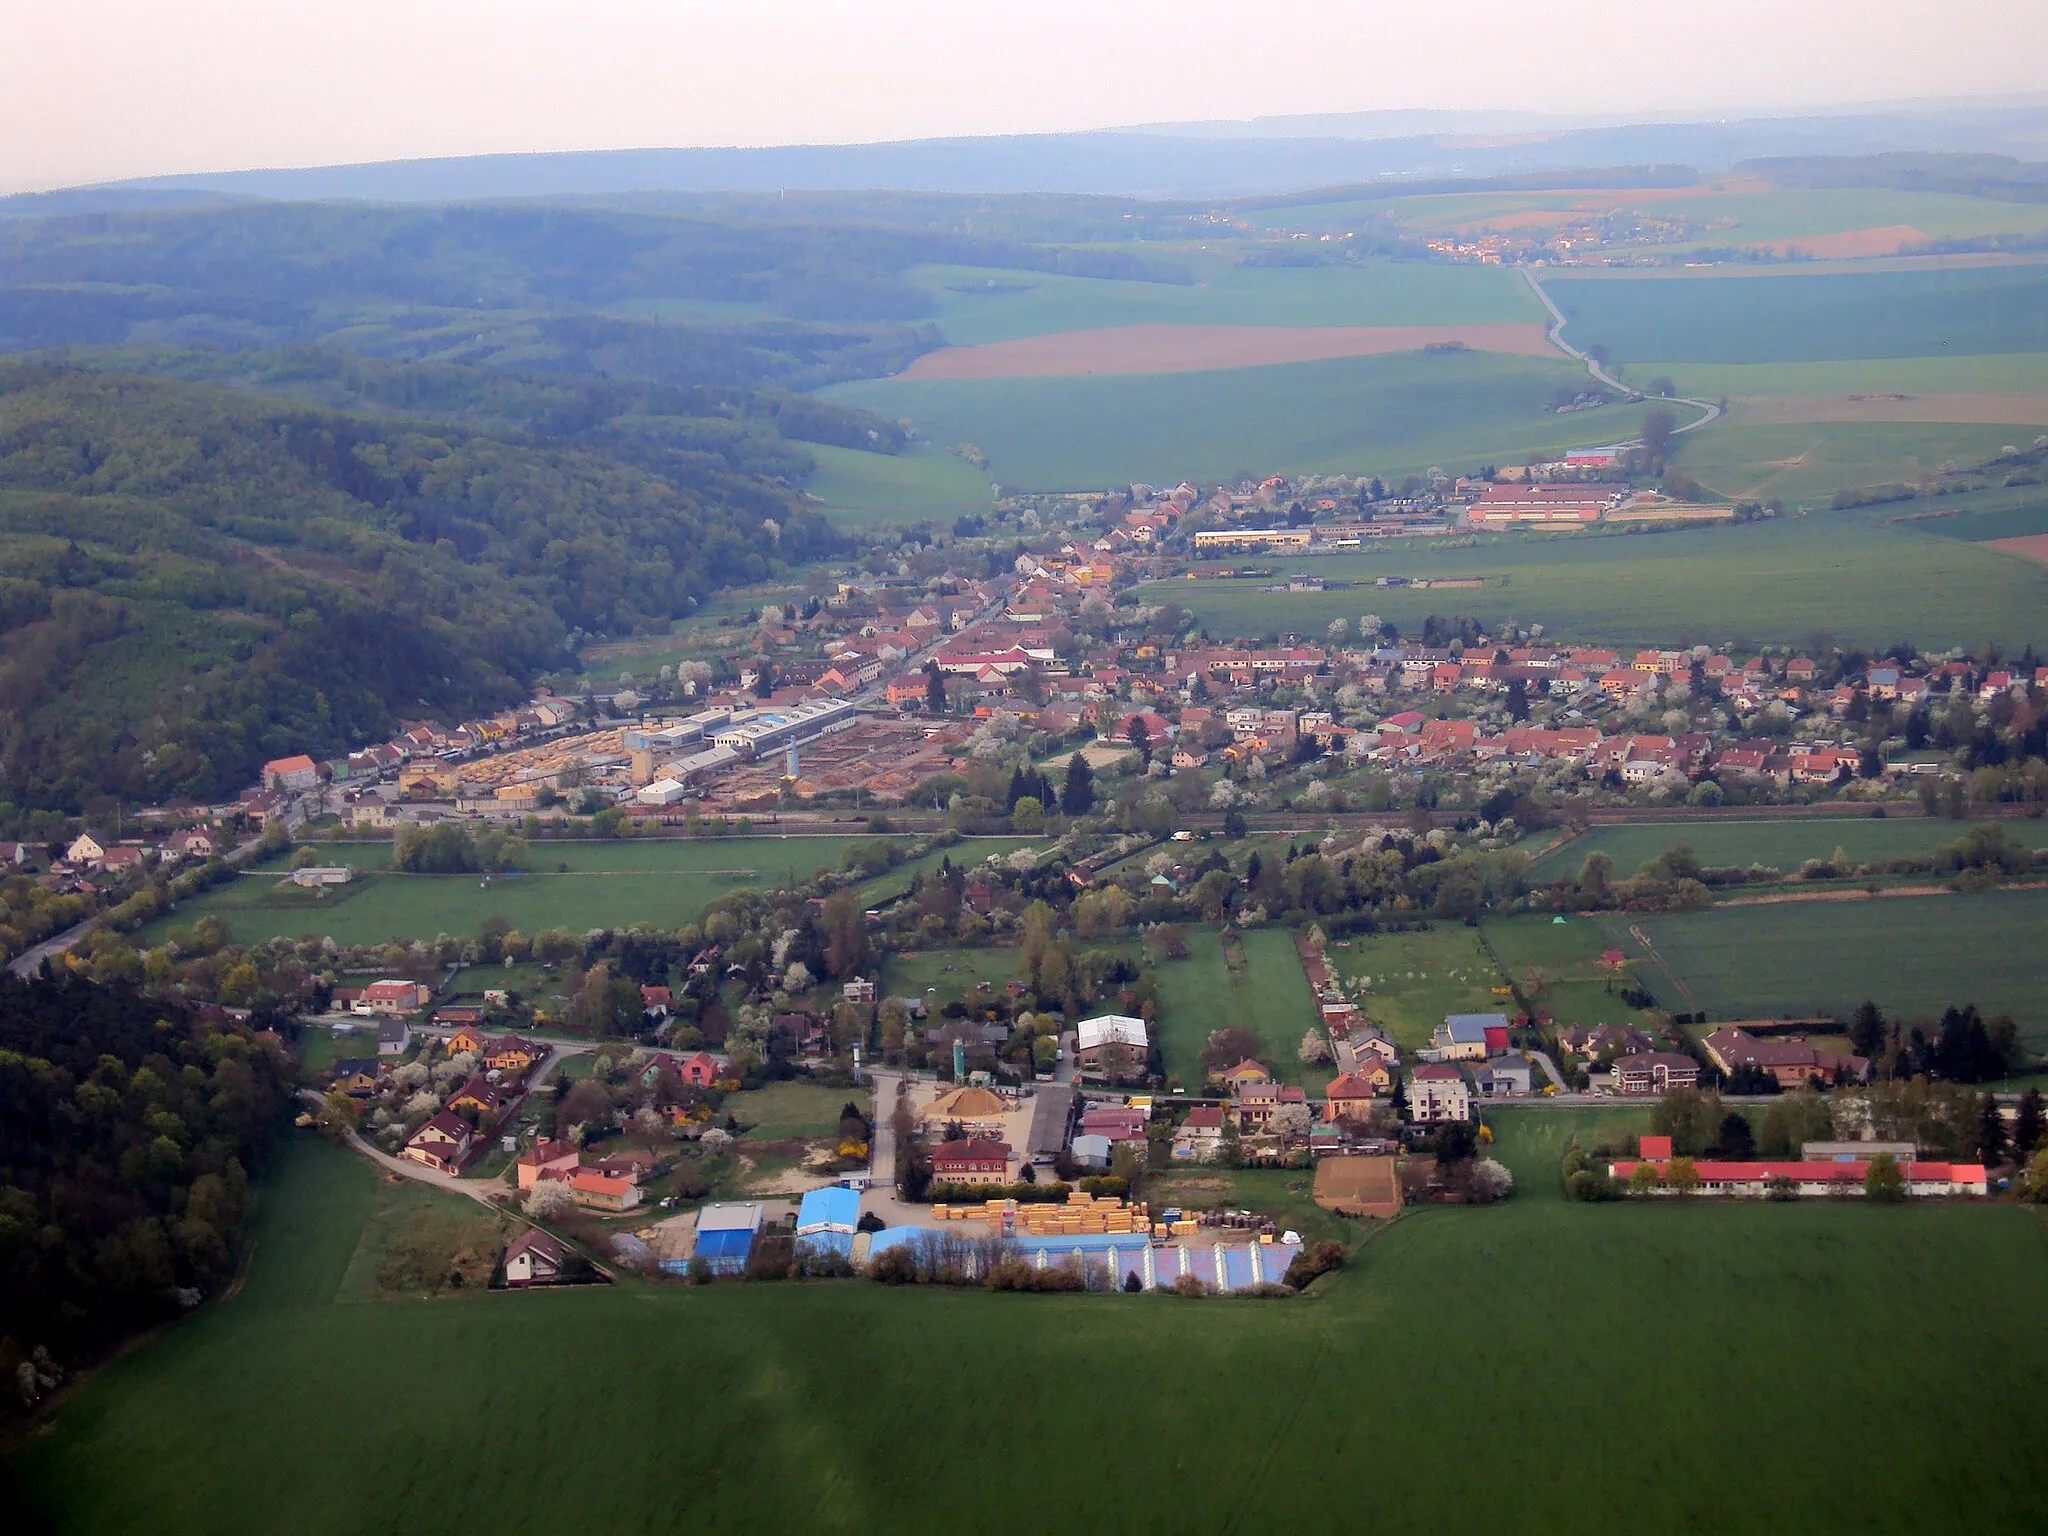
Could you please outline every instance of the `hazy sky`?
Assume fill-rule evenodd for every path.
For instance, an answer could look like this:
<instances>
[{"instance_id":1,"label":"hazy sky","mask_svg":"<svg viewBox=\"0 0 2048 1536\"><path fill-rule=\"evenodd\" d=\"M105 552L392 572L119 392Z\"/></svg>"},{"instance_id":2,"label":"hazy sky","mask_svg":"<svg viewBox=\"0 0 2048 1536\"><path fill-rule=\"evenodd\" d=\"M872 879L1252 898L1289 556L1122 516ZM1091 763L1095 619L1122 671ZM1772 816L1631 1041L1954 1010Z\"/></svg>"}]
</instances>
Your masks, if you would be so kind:
<instances>
[{"instance_id":1,"label":"hazy sky","mask_svg":"<svg viewBox=\"0 0 2048 1536\"><path fill-rule=\"evenodd\" d=\"M1420 107L1715 113L1876 100L2039 91L2048 83L2048 0L1142 0L405 0L0 0L7 65L0 97L0 192L142 175L520 150L825 142L1068 129L1160 121Z\"/></svg>"}]
</instances>

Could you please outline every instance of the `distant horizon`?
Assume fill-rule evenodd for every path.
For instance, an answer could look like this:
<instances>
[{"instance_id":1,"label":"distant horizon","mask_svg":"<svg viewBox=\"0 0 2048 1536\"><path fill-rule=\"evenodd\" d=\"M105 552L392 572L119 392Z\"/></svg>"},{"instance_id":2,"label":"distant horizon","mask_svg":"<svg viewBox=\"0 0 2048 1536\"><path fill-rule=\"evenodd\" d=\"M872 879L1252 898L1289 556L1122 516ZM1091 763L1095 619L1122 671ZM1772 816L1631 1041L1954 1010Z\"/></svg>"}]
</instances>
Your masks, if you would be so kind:
<instances>
[{"instance_id":1,"label":"distant horizon","mask_svg":"<svg viewBox=\"0 0 2048 1536\"><path fill-rule=\"evenodd\" d=\"M754 0L743 8L697 0L619 0L572 14L543 0L356 0L349 7L199 0L171 10L122 0L76 0L62 7L17 6L9 28L22 67L0 105L0 193L90 187L156 178L654 147L751 149L901 144L1075 133L1143 133L1164 126L1346 117L1361 113L1459 112L1445 98L1479 99L1569 121L1658 122L1838 114L1879 103L1997 101L2040 90L2038 59L2048 54L2048 9L2031 0L1897 1L1873 8L1862 0L1726 0L1712 12L1620 12L1612 0L1558 0L1537 10L1505 0L1441 0L1425 14L1392 0L1278 0L1254 13L1214 0L1043 0L1027 12L982 0L883 0L862 9L804 0ZM1556 104L1590 101L1598 114L1551 113Z\"/></svg>"},{"instance_id":2,"label":"distant horizon","mask_svg":"<svg viewBox=\"0 0 2048 1536\"><path fill-rule=\"evenodd\" d=\"M1481 133L1508 139L1577 132L1593 128L1668 127L1853 118L1866 115L2048 109L2048 91L1977 96L1939 96L1794 104L1717 112L1711 109L1626 113L1549 114L1428 107L1132 122L1012 132L921 134L892 138L843 140L817 139L770 143L656 143L526 149L495 149L300 163L254 164L162 172L29 190L55 192L137 189L223 177L412 166L452 162L666 154L849 150L1099 136L1214 138L1218 140L1316 140L1357 142ZM1326 132L1232 132L1284 125L1370 119L1444 119L1435 130L1424 124L1382 134ZM1479 127L1482 119L1496 120L1500 127Z\"/></svg>"}]
</instances>

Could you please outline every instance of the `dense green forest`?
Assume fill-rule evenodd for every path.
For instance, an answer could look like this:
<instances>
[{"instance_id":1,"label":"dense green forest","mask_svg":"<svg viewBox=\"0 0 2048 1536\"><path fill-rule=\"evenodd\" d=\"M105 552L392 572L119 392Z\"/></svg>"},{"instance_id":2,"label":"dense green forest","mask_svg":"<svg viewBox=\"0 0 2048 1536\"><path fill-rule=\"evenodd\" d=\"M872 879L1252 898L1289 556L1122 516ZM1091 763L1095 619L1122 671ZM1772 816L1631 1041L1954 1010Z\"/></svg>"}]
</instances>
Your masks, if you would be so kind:
<instances>
[{"instance_id":1,"label":"dense green forest","mask_svg":"<svg viewBox=\"0 0 2048 1536\"><path fill-rule=\"evenodd\" d=\"M930 292L902 279L908 267L933 262L1187 283L1191 276L1174 263L1123 251L1077 250L961 232L974 222L963 210L916 227L848 209L840 221L757 218L758 206L707 219L599 206L534 205L415 207L267 203L0 222L0 348L24 350L134 343L258 349L326 339L360 352L415 361L483 363L674 384L803 388L892 372L937 343ZM1016 215L986 221L1006 231L1037 222Z\"/></svg>"},{"instance_id":2,"label":"dense green forest","mask_svg":"<svg viewBox=\"0 0 2048 1536\"><path fill-rule=\"evenodd\" d=\"M135 360L297 395L0 360L0 794L17 805L78 809L106 792L134 798L218 797L248 784L262 759L290 751L336 752L386 734L401 715L450 717L511 702L582 633L620 634L665 626L714 591L831 552L835 536L792 490L810 465L779 429L848 442L894 431L868 417L792 397L393 364L304 351L286 359L224 354Z\"/></svg>"},{"instance_id":3,"label":"dense green forest","mask_svg":"<svg viewBox=\"0 0 2048 1536\"><path fill-rule=\"evenodd\" d=\"M29 981L0 975L0 1357L11 1412L28 1407L65 1371L139 1329L176 1314L217 1291L232 1275L250 1197L249 1185L284 1117L292 1087L292 1060L283 1049L234 1023L204 1021L122 986L99 986L79 978Z\"/></svg>"}]
</instances>

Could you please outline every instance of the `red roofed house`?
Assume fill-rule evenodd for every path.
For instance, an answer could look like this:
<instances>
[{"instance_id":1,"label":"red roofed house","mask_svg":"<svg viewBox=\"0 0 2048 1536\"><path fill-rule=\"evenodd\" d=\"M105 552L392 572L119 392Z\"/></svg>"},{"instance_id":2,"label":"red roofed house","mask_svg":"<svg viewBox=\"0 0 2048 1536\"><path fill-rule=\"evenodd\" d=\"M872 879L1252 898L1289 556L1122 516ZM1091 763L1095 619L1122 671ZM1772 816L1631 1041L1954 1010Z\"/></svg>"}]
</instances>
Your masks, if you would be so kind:
<instances>
[{"instance_id":1,"label":"red roofed house","mask_svg":"<svg viewBox=\"0 0 2048 1536\"><path fill-rule=\"evenodd\" d=\"M471 1145L472 1131L467 1123L449 1111L442 1110L429 1119L407 1142L399 1156L440 1172L452 1174L459 1171Z\"/></svg>"},{"instance_id":2,"label":"red roofed house","mask_svg":"<svg viewBox=\"0 0 2048 1536\"><path fill-rule=\"evenodd\" d=\"M312 757L301 754L267 762L262 772L262 782L265 788L287 792L314 788L318 781L318 769Z\"/></svg>"},{"instance_id":3,"label":"red roofed house","mask_svg":"<svg viewBox=\"0 0 2048 1536\"><path fill-rule=\"evenodd\" d=\"M567 1141L540 1139L521 1153L515 1165L518 1188L523 1192L531 1191L543 1177L567 1177L580 1165L580 1155L574 1144Z\"/></svg>"},{"instance_id":4,"label":"red roofed house","mask_svg":"<svg viewBox=\"0 0 2048 1536\"><path fill-rule=\"evenodd\" d=\"M1205 1106L1193 1109L1174 1133L1171 1155L1175 1159L1185 1161L1209 1161L1221 1150L1226 1112L1221 1106Z\"/></svg>"},{"instance_id":5,"label":"red roofed house","mask_svg":"<svg viewBox=\"0 0 2048 1536\"><path fill-rule=\"evenodd\" d=\"M1342 1119L1364 1120L1369 1117L1376 1095L1376 1088L1372 1080L1360 1073L1347 1073L1336 1078L1327 1087L1323 1115L1324 1121L1332 1123Z\"/></svg>"},{"instance_id":6,"label":"red roofed house","mask_svg":"<svg viewBox=\"0 0 2048 1536\"><path fill-rule=\"evenodd\" d=\"M628 1178L608 1176L594 1169L581 1168L568 1175L567 1181L575 1203L588 1208L609 1211L624 1211L638 1204L641 1198L641 1191L636 1182Z\"/></svg>"},{"instance_id":7,"label":"red roofed house","mask_svg":"<svg viewBox=\"0 0 2048 1536\"><path fill-rule=\"evenodd\" d=\"M1418 1124L1470 1119L1470 1090L1459 1070L1449 1065L1432 1064L1418 1067L1411 1075L1408 1085L1410 1118Z\"/></svg>"},{"instance_id":8,"label":"red roofed house","mask_svg":"<svg viewBox=\"0 0 2048 1536\"><path fill-rule=\"evenodd\" d=\"M939 1143L931 1151L932 1175L935 1181L954 1183L1006 1182L1012 1150L1007 1143L977 1138L967 1138Z\"/></svg>"},{"instance_id":9,"label":"red roofed house","mask_svg":"<svg viewBox=\"0 0 2048 1536\"><path fill-rule=\"evenodd\" d=\"M711 1086L722 1074L724 1062L706 1052L700 1051L682 1060L676 1067L677 1076L685 1083L699 1087Z\"/></svg>"}]
</instances>

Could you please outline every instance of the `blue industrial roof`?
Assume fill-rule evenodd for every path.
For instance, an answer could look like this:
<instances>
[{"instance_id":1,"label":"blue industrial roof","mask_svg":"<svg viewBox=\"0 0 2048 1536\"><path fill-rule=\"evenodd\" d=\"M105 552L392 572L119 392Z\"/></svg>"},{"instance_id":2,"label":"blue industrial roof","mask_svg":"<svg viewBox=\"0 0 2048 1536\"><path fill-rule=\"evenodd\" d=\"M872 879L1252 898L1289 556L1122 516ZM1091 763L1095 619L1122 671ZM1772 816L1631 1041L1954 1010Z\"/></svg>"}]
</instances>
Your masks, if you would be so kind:
<instances>
[{"instance_id":1,"label":"blue industrial roof","mask_svg":"<svg viewBox=\"0 0 2048 1536\"><path fill-rule=\"evenodd\" d=\"M706 1259L729 1258L744 1259L749 1252L755 1234L751 1230L724 1229L698 1233L693 1253Z\"/></svg>"},{"instance_id":2,"label":"blue industrial roof","mask_svg":"<svg viewBox=\"0 0 2048 1536\"><path fill-rule=\"evenodd\" d=\"M845 1232L821 1231L800 1236L797 1246L800 1250L822 1255L828 1253L850 1259L852 1254L853 1235Z\"/></svg>"},{"instance_id":3,"label":"blue industrial roof","mask_svg":"<svg viewBox=\"0 0 2048 1536\"><path fill-rule=\"evenodd\" d=\"M859 1219L860 1196L858 1191L836 1185L831 1185L809 1191L802 1197L797 1218L797 1232L800 1237L817 1231L840 1230L851 1233Z\"/></svg>"}]
</instances>

